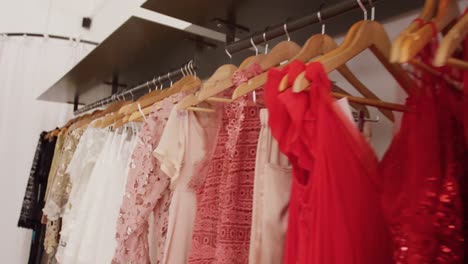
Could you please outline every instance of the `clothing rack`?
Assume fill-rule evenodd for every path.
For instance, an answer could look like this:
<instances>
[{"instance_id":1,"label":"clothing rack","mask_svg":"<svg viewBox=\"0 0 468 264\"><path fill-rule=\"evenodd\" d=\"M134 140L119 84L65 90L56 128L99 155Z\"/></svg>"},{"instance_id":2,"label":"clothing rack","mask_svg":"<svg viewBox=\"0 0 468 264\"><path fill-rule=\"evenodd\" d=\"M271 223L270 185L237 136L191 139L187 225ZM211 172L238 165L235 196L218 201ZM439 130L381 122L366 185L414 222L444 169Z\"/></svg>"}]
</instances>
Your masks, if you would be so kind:
<instances>
[{"instance_id":1,"label":"clothing rack","mask_svg":"<svg viewBox=\"0 0 468 264\"><path fill-rule=\"evenodd\" d=\"M196 67L191 60L181 68L168 73L164 75L160 75L159 77L155 77L151 80L144 83L128 89L124 90L119 93L114 94L110 96L94 102L90 104L84 106L74 111L74 115L78 115L94 109L114 102L120 100L125 100L130 94L133 98L135 94L144 89L151 90L150 85L157 86L157 83L161 83L168 81L172 81L172 78L176 78L184 75L191 70L195 70Z\"/></svg>"},{"instance_id":2,"label":"clothing rack","mask_svg":"<svg viewBox=\"0 0 468 264\"><path fill-rule=\"evenodd\" d=\"M15 33L0 33L0 36L9 37L36 37L56 39L64 40L75 41L86 44L95 45L100 45L98 44L100 43L87 40L83 40L79 38L68 37L57 35L42 34L36 33L19 33L13 32Z\"/></svg>"},{"instance_id":3,"label":"clothing rack","mask_svg":"<svg viewBox=\"0 0 468 264\"><path fill-rule=\"evenodd\" d=\"M267 42L281 36L288 35L290 33L320 22L323 23L324 20L337 16L352 10L361 8L357 0L349 0L347 1L341 2L333 6L320 11L320 17L318 16L318 12L283 24L256 35L234 42L226 46L226 52L231 54L252 48L252 42L256 44ZM364 6L369 5L373 7L378 0L362 0L360 1Z\"/></svg>"}]
</instances>

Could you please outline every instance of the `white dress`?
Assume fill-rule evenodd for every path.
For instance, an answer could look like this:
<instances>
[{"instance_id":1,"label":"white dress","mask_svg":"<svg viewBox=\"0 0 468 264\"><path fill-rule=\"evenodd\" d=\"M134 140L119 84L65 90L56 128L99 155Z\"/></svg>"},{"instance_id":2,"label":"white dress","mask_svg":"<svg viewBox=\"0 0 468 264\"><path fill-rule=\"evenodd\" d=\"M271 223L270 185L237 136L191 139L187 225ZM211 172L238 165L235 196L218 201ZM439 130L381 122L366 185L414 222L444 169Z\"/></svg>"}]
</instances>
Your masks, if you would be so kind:
<instances>
[{"instance_id":1,"label":"white dress","mask_svg":"<svg viewBox=\"0 0 468 264\"><path fill-rule=\"evenodd\" d=\"M115 231L121 198L124 191L125 178L126 178L130 154L135 145L136 139L132 131L125 131L119 134L120 130L112 133L104 145L103 149L90 176L88 185L85 191L80 205L78 209L76 223L69 237L67 246L64 253L62 264L102 264L111 263L112 258L115 248Z\"/></svg>"},{"instance_id":2,"label":"white dress","mask_svg":"<svg viewBox=\"0 0 468 264\"><path fill-rule=\"evenodd\" d=\"M69 174L72 188L71 189L68 201L65 207L60 234L60 241L55 258L59 263L63 263L63 253L67 244L69 235L73 229L74 221L76 220L79 206L83 197L83 194L87 187L89 180L89 178L94 168L96 161L102 150L107 138L111 135L107 130L94 128L90 126L83 134L71 161L67 169L67 173Z\"/></svg>"}]
</instances>

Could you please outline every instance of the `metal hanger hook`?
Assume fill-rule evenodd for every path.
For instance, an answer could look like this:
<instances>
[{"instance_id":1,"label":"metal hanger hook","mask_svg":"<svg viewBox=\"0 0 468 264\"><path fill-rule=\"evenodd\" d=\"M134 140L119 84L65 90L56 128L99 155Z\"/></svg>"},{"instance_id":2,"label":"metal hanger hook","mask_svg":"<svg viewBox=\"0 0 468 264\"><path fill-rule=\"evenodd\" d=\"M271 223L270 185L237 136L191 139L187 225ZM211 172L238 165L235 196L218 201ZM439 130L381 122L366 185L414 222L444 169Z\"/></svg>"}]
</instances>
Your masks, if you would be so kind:
<instances>
[{"instance_id":1,"label":"metal hanger hook","mask_svg":"<svg viewBox=\"0 0 468 264\"><path fill-rule=\"evenodd\" d=\"M268 54L268 43L266 39L266 30L265 30L262 36L263 36L263 40L265 44L264 54Z\"/></svg>"},{"instance_id":2,"label":"metal hanger hook","mask_svg":"<svg viewBox=\"0 0 468 264\"><path fill-rule=\"evenodd\" d=\"M193 60L192 59L189 63L190 66L193 71L193 74L196 78L197 76L197 74L196 69L195 69Z\"/></svg>"},{"instance_id":3,"label":"metal hanger hook","mask_svg":"<svg viewBox=\"0 0 468 264\"><path fill-rule=\"evenodd\" d=\"M156 77L154 77L152 81L153 85L154 85L154 89L157 90L158 88L157 84L156 83Z\"/></svg>"},{"instance_id":4,"label":"metal hanger hook","mask_svg":"<svg viewBox=\"0 0 468 264\"><path fill-rule=\"evenodd\" d=\"M317 17L321 25L321 34L324 35L325 33L325 22L324 24L321 16L321 12L320 9L317 13Z\"/></svg>"},{"instance_id":5,"label":"metal hanger hook","mask_svg":"<svg viewBox=\"0 0 468 264\"><path fill-rule=\"evenodd\" d=\"M367 10L363 4L361 0L357 0L357 2L363 12L364 18L364 20L368 20L367 11Z\"/></svg>"},{"instance_id":6,"label":"metal hanger hook","mask_svg":"<svg viewBox=\"0 0 468 264\"><path fill-rule=\"evenodd\" d=\"M170 72L167 73L167 77L170 81L170 86L173 86L173 82L170 76Z\"/></svg>"},{"instance_id":7,"label":"metal hanger hook","mask_svg":"<svg viewBox=\"0 0 468 264\"><path fill-rule=\"evenodd\" d=\"M290 37L287 29L287 23L284 23L284 26L283 26L285 33L287 37L287 41L290 41Z\"/></svg>"},{"instance_id":8,"label":"metal hanger hook","mask_svg":"<svg viewBox=\"0 0 468 264\"><path fill-rule=\"evenodd\" d=\"M229 49L225 48L225 52L228 56L230 60L232 60L232 56L228 50Z\"/></svg>"},{"instance_id":9,"label":"metal hanger hook","mask_svg":"<svg viewBox=\"0 0 468 264\"><path fill-rule=\"evenodd\" d=\"M163 85L160 80L161 78L161 76L158 76L158 82L160 86L159 89L162 90L163 89Z\"/></svg>"},{"instance_id":10,"label":"metal hanger hook","mask_svg":"<svg viewBox=\"0 0 468 264\"><path fill-rule=\"evenodd\" d=\"M134 95L132 91L132 89L130 89L129 92L130 93L132 97L132 101L134 101Z\"/></svg>"},{"instance_id":11,"label":"metal hanger hook","mask_svg":"<svg viewBox=\"0 0 468 264\"><path fill-rule=\"evenodd\" d=\"M371 5L371 21L374 21L375 19L375 9L376 9L374 4L373 1L374 0L369 0L369 4Z\"/></svg>"},{"instance_id":12,"label":"metal hanger hook","mask_svg":"<svg viewBox=\"0 0 468 264\"><path fill-rule=\"evenodd\" d=\"M255 50L255 54L257 57L258 53L258 49L253 41L253 39L251 36L250 41Z\"/></svg>"},{"instance_id":13,"label":"metal hanger hook","mask_svg":"<svg viewBox=\"0 0 468 264\"><path fill-rule=\"evenodd\" d=\"M149 83L147 80L146 85L148 89L148 93L152 92L151 91L151 89L149 85Z\"/></svg>"}]
</instances>

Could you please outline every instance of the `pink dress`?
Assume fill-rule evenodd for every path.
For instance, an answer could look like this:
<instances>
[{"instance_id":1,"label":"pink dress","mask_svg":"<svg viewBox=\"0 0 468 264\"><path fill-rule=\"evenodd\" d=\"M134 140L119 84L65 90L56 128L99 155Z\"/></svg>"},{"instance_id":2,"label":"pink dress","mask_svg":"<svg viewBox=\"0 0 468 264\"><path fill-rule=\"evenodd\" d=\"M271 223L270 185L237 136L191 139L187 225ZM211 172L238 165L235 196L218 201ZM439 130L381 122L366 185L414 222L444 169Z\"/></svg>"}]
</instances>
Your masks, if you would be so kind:
<instances>
[{"instance_id":1,"label":"pink dress","mask_svg":"<svg viewBox=\"0 0 468 264\"><path fill-rule=\"evenodd\" d=\"M196 211L196 194L194 189L188 187L192 177L198 174L199 167L204 163L207 156L207 150L211 149L212 139L216 134L219 126L219 114L196 112L185 110L178 110L175 106L171 113L167 124L158 146L153 153L160 162L162 170L169 176L171 183L172 198L169 210L169 217L163 263L178 264L183 264L187 263Z\"/></svg>"},{"instance_id":2,"label":"pink dress","mask_svg":"<svg viewBox=\"0 0 468 264\"><path fill-rule=\"evenodd\" d=\"M117 224L116 238L117 244L113 262L122 264L133 263L143 264L150 263L148 240L149 218L152 212L154 214L154 235L157 242L157 254L156 258L158 263L163 259L164 246L166 235L170 199L169 180L168 176L159 169L159 163L152 153L157 146L171 110L174 106L174 102L183 97L182 93L167 98L160 102L153 105L153 111L146 119L138 136L139 140L132 155L127 182L126 189L123 199Z\"/></svg>"},{"instance_id":3,"label":"pink dress","mask_svg":"<svg viewBox=\"0 0 468 264\"><path fill-rule=\"evenodd\" d=\"M248 263L250 234L252 215L253 190L257 144L261 125L259 115L260 107L245 96L225 106L222 115L221 125L218 134L212 156L209 160L208 172L206 177L196 177L191 181L197 192L197 210L192 239L191 253L189 255L188 263L196 264L205 263L229 264L240 263ZM262 72L258 64L254 64L251 68L242 72L237 72L233 78L236 86L254 76Z\"/></svg>"}]
</instances>

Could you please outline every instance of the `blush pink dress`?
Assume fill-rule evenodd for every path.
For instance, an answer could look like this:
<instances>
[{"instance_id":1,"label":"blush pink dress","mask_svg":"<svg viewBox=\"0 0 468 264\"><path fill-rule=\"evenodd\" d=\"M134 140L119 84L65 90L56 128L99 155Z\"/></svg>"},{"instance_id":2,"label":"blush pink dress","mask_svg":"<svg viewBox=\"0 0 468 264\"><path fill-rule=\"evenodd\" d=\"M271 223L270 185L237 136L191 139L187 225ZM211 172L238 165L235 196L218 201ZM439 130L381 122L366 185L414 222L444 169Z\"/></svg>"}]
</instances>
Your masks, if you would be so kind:
<instances>
[{"instance_id":1,"label":"blush pink dress","mask_svg":"<svg viewBox=\"0 0 468 264\"><path fill-rule=\"evenodd\" d=\"M188 263L194 264L209 263L225 264L248 263L250 235L252 216L253 188L257 145L261 125L259 116L260 104L253 104L252 100L247 95L229 104L224 106L221 123L213 152L209 161L209 166L205 167L208 171L206 177L194 177L191 185L197 189L197 209L192 239L191 252L189 256ZM248 70L237 72L233 77L235 86L262 72L258 64L254 64Z\"/></svg>"},{"instance_id":2,"label":"blush pink dress","mask_svg":"<svg viewBox=\"0 0 468 264\"><path fill-rule=\"evenodd\" d=\"M204 163L213 138L217 132L220 114L216 113L206 113L189 111L184 109L180 110L174 107L172 111L158 146L153 153L160 162L162 170L169 176L171 184L172 198L169 210L169 217L163 263L178 264L183 264L187 263L196 211L196 198L195 189L189 188L189 184L193 176L198 174L199 167Z\"/></svg>"},{"instance_id":3,"label":"blush pink dress","mask_svg":"<svg viewBox=\"0 0 468 264\"><path fill-rule=\"evenodd\" d=\"M160 170L158 161L153 155L153 150L157 147L171 110L174 106L174 102L183 98L183 94L177 94L165 99L161 102L154 104L152 113L147 117L141 130L138 135L139 139L132 155L126 187L117 223L116 237L117 245L113 260L114 263L120 263L124 264L131 263L145 264L150 263L149 247L148 242L149 219L152 212L154 215L154 236L157 246L157 263L161 262L163 258L164 246L168 222L168 213L170 202L169 178L164 172Z\"/></svg>"}]
</instances>

